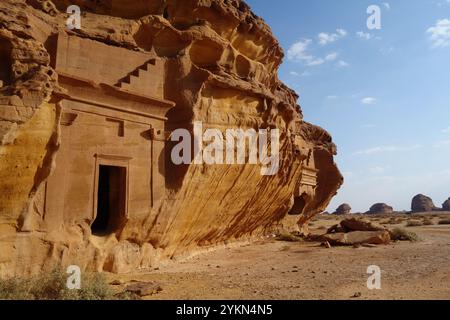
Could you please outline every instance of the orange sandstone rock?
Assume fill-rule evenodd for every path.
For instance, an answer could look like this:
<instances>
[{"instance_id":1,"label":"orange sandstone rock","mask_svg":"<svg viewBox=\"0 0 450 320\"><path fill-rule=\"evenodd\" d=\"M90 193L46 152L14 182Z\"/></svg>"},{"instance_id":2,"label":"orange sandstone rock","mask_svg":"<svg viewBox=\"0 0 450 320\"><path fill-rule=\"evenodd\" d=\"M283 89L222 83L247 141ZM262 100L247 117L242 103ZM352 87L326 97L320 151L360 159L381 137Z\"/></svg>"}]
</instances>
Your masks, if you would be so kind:
<instances>
[{"instance_id":1,"label":"orange sandstone rock","mask_svg":"<svg viewBox=\"0 0 450 320\"><path fill-rule=\"evenodd\" d=\"M267 25L242 1L112 0L95 1L77 0L30 1L22 0L3 0L0 4L0 207L0 275L34 274L58 265L78 265L83 269L120 272L153 267L166 259L183 257L207 248L268 233L289 213L298 215L301 228L315 215L323 211L344 180L332 159L337 149L326 131L305 121L297 103L298 95L278 79L277 70L283 58L283 51ZM173 143L170 138L174 130L182 128L192 131L195 121L201 121L205 128L279 129L281 133L280 146L280 170L274 176L261 176L259 164L228 165L175 165L170 158ZM81 29L66 29L68 5L78 5L81 10Z\"/></svg>"}]
</instances>

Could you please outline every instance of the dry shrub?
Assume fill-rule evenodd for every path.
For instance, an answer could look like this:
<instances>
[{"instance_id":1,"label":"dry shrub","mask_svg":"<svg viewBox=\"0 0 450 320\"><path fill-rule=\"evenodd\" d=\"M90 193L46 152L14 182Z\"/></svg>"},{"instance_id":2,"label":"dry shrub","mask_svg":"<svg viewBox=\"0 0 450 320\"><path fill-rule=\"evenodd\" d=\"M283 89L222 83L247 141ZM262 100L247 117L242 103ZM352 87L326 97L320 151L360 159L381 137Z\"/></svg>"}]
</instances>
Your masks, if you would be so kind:
<instances>
[{"instance_id":1,"label":"dry shrub","mask_svg":"<svg viewBox=\"0 0 450 320\"><path fill-rule=\"evenodd\" d=\"M85 272L82 276L81 290L69 290L66 285L68 275L59 268L55 268L52 272L27 279L13 278L5 280L0 280L0 299L5 300L111 300L115 298L103 274L97 273L89 274Z\"/></svg>"},{"instance_id":2,"label":"dry shrub","mask_svg":"<svg viewBox=\"0 0 450 320\"><path fill-rule=\"evenodd\" d=\"M423 222L416 220L412 220L408 221L406 226L409 227L416 227L423 226Z\"/></svg>"},{"instance_id":3,"label":"dry shrub","mask_svg":"<svg viewBox=\"0 0 450 320\"><path fill-rule=\"evenodd\" d=\"M402 221L397 218L390 218L389 220L384 223L384 224L388 224L393 225L398 224Z\"/></svg>"},{"instance_id":4,"label":"dry shrub","mask_svg":"<svg viewBox=\"0 0 450 320\"><path fill-rule=\"evenodd\" d=\"M450 225L450 220L448 219L443 220L439 221L439 225Z\"/></svg>"},{"instance_id":5,"label":"dry shrub","mask_svg":"<svg viewBox=\"0 0 450 320\"><path fill-rule=\"evenodd\" d=\"M280 241L291 242L302 242L303 240L301 237L292 233L286 232L281 232L277 235L276 240Z\"/></svg>"},{"instance_id":6,"label":"dry shrub","mask_svg":"<svg viewBox=\"0 0 450 320\"><path fill-rule=\"evenodd\" d=\"M420 239L416 233L408 231L402 228L396 228L390 232L392 240L397 241L408 241L415 242L420 240Z\"/></svg>"}]
</instances>

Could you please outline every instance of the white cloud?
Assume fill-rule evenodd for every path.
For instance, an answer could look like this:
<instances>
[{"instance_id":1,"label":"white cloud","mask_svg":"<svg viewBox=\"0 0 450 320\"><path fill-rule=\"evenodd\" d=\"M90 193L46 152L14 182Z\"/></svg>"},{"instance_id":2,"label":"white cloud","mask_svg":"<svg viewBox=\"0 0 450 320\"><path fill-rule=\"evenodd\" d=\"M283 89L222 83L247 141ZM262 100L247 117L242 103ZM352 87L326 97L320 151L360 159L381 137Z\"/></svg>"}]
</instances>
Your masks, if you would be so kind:
<instances>
[{"instance_id":1,"label":"white cloud","mask_svg":"<svg viewBox=\"0 0 450 320\"><path fill-rule=\"evenodd\" d=\"M316 66L324 63L325 61L324 59L315 57L308 52L309 47L312 42L312 39L304 39L306 40L299 41L293 44L288 50L288 59L294 61L298 62L302 62L309 66Z\"/></svg>"},{"instance_id":2,"label":"white cloud","mask_svg":"<svg viewBox=\"0 0 450 320\"><path fill-rule=\"evenodd\" d=\"M339 35L339 36L344 37L347 35L347 31L343 29L339 29L340 28L336 29L336 30Z\"/></svg>"},{"instance_id":3,"label":"white cloud","mask_svg":"<svg viewBox=\"0 0 450 320\"><path fill-rule=\"evenodd\" d=\"M349 65L348 63L342 60L341 60L337 62L337 66L340 67L348 67Z\"/></svg>"},{"instance_id":4,"label":"white cloud","mask_svg":"<svg viewBox=\"0 0 450 320\"><path fill-rule=\"evenodd\" d=\"M392 146L379 146L362 150L357 151L352 154L354 155L369 155L383 153L390 152L407 151L411 151L416 150L422 148L422 146L417 144L417 145L408 146L404 147Z\"/></svg>"},{"instance_id":5,"label":"white cloud","mask_svg":"<svg viewBox=\"0 0 450 320\"><path fill-rule=\"evenodd\" d=\"M307 66L315 66L320 65L326 62L325 61L325 60L321 58L315 58L306 62Z\"/></svg>"},{"instance_id":6,"label":"white cloud","mask_svg":"<svg viewBox=\"0 0 450 320\"><path fill-rule=\"evenodd\" d=\"M305 40L294 43L288 50L287 55L289 60L297 61L308 60L312 58L311 56L307 54L307 52L308 48L312 41L311 39L305 39Z\"/></svg>"},{"instance_id":7,"label":"white cloud","mask_svg":"<svg viewBox=\"0 0 450 320\"><path fill-rule=\"evenodd\" d=\"M336 33L328 33L322 32L318 34L318 41L320 45L326 45L330 43L334 42L346 36L347 35L347 31L343 29L336 29Z\"/></svg>"},{"instance_id":8,"label":"white cloud","mask_svg":"<svg viewBox=\"0 0 450 320\"><path fill-rule=\"evenodd\" d=\"M380 147L375 147L357 151L353 154L356 155L368 155L380 153L389 152L393 152L397 150L397 147L391 146L378 146Z\"/></svg>"},{"instance_id":9,"label":"white cloud","mask_svg":"<svg viewBox=\"0 0 450 320\"><path fill-rule=\"evenodd\" d=\"M445 6L450 4L450 0L447 0L443 2L438 2L435 4L439 7Z\"/></svg>"},{"instance_id":10,"label":"white cloud","mask_svg":"<svg viewBox=\"0 0 450 320\"><path fill-rule=\"evenodd\" d=\"M444 129L440 132L447 134L445 133L450 133L450 127ZM450 3L450 0L448 0L449 1Z\"/></svg>"},{"instance_id":11,"label":"white cloud","mask_svg":"<svg viewBox=\"0 0 450 320\"><path fill-rule=\"evenodd\" d=\"M374 124L365 124L360 126L363 128L374 128L377 126Z\"/></svg>"},{"instance_id":12,"label":"white cloud","mask_svg":"<svg viewBox=\"0 0 450 320\"><path fill-rule=\"evenodd\" d=\"M362 99L361 98L361 103L366 105L370 105L375 103L377 100L376 98L372 97L366 97Z\"/></svg>"},{"instance_id":13,"label":"white cloud","mask_svg":"<svg viewBox=\"0 0 450 320\"><path fill-rule=\"evenodd\" d=\"M387 10L390 10L391 8L390 4L386 2L383 3L383 4ZM446 0L449 1L450 1L450 0Z\"/></svg>"},{"instance_id":14,"label":"white cloud","mask_svg":"<svg viewBox=\"0 0 450 320\"><path fill-rule=\"evenodd\" d=\"M336 60L337 56L338 58L338 54L337 52L333 52L329 54L325 57L326 62L327 61L332 61Z\"/></svg>"},{"instance_id":15,"label":"white cloud","mask_svg":"<svg viewBox=\"0 0 450 320\"><path fill-rule=\"evenodd\" d=\"M450 20L448 19L441 19L436 22L435 26L428 28L427 32L430 36L430 40L432 43L432 48L441 48L446 47L450 45Z\"/></svg>"},{"instance_id":16,"label":"white cloud","mask_svg":"<svg viewBox=\"0 0 450 320\"><path fill-rule=\"evenodd\" d=\"M365 32L361 31L357 31L359 32L356 32L356 35L360 38L362 39L369 40L373 37L372 34Z\"/></svg>"},{"instance_id":17,"label":"white cloud","mask_svg":"<svg viewBox=\"0 0 450 320\"><path fill-rule=\"evenodd\" d=\"M288 73L292 76L297 77L306 77L311 75L311 73L307 71L305 71L301 73L295 71L291 71Z\"/></svg>"},{"instance_id":18,"label":"white cloud","mask_svg":"<svg viewBox=\"0 0 450 320\"><path fill-rule=\"evenodd\" d=\"M335 95L330 95L326 97L328 98L327 99L331 100L335 100L339 97Z\"/></svg>"},{"instance_id":19,"label":"white cloud","mask_svg":"<svg viewBox=\"0 0 450 320\"><path fill-rule=\"evenodd\" d=\"M323 58L321 57L317 57L310 53L309 50L312 40L310 39L304 39L293 44L288 50L287 55L288 59L295 62L299 62L303 63L308 66L316 66L321 65L329 61L334 61L338 56L338 52L333 52L327 55Z\"/></svg>"},{"instance_id":20,"label":"white cloud","mask_svg":"<svg viewBox=\"0 0 450 320\"><path fill-rule=\"evenodd\" d=\"M441 140L443 141L439 141L435 143L434 143L433 147L436 148L440 148L445 147L450 145L450 140Z\"/></svg>"}]
</instances>

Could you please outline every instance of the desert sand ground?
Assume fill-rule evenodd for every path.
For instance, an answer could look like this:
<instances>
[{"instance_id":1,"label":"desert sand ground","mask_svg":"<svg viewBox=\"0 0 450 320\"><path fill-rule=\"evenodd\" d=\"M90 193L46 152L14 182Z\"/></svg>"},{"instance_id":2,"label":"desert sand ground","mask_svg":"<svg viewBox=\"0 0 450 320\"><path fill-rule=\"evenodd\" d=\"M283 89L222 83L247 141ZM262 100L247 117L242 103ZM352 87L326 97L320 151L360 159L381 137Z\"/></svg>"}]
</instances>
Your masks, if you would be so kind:
<instances>
[{"instance_id":1,"label":"desert sand ground","mask_svg":"<svg viewBox=\"0 0 450 320\"><path fill-rule=\"evenodd\" d=\"M286 242L273 239L260 240L254 243L231 248L224 248L169 265L150 272L122 275L108 275L109 280L119 280L122 284L114 287L119 291L134 281L153 282L159 283L163 291L144 299L324 299L450 299L450 225L438 225L439 221L450 218L450 214L372 216L368 219L384 224L390 228L401 227L414 232L422 239L418 242L398 242L383 246L371 247L335 247L328 249L318 243L304 242ZM344 217L332 216L319 216L312 222L311 231L316 234L325 233L326 228L339 222ZM369 290L366 285L368 277L367 270L368 265L377 265L382 269L381 290ZM422 221L428 216L434 225L405 227L409 220ZM397 221L392 221L392 217L398 217Z\"/></svg>"}]
</instances>

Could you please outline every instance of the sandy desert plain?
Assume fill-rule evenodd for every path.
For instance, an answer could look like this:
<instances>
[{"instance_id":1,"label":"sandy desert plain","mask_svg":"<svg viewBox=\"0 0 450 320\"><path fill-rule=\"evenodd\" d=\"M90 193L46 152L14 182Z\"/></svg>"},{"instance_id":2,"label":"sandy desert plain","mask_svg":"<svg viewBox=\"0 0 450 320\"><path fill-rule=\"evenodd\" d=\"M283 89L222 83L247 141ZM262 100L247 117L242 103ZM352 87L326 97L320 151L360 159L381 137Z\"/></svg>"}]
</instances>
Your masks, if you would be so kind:
<instances>
[{"instance_id":1,"label":"sandy desert plain","mask_svg":"<svg viewBox=\"0 0 450 320\"><path fill-rule=\"evenodd\" d=\"M375 300L380 299L398 300L409 299L450 299L450 225L445 224L450 218L450 211L437 213L379 215L363 217L373 222L378 223L390 229L400 228L415 233L419 237L418 241L401 241L393 242L388 245L368 246L333 246L327 249L319 242L310 242L293 237L288 242L287 229L281 232L282 237L262 239L252 243L244 243L200 254L190 258L165 265L150 272L137 273L122 275L110 274L106 276L116 292L120 292L134 283L139 284L147 284L156 288L152 294L141 298L150 300L161 299L259 299L267 300L316 299L346 300L351 299ZM328 228L350 216L319 215L310 224L311 234L324 234ZM381 267L381 290L368 290L367 285L367 268L372 264ZM288 217L285 224L292 225L296 217Z\"/></svg>"}]
</instances>

